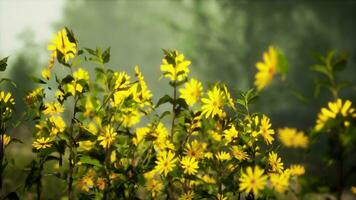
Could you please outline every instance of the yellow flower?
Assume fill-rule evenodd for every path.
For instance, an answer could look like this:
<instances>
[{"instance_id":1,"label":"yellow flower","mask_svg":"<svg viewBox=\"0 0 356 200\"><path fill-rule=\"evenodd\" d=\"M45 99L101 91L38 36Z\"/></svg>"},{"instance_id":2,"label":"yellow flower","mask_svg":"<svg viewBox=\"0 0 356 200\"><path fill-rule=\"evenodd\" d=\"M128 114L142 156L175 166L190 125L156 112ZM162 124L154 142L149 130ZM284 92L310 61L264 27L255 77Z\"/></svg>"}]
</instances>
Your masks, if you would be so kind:
<instances>
[{"instance_id":1,"label":"yellow flower","mask_svg":"<svg viewBox=\"0 0 356 200\"><path fill-rule=\"evenodd\" d=\"M197 169L199 168L198 163L194 157L186 156L184 156L181 160L180 162L182 166L183 170L184 168L184 173L189 175L193 175L197 173Z\"/></svg>"},{"instance_id":2,"label":"yellow flower","mask_svg":"<svg viewBox=\"0 0 356 200\"><path fill-rule=\"evenodd\" d=\"M93 190L94 185L93 176L92 174L89 174L85 176L79 181L79 186L82 191L89 192L92 188Z\"/></svg>"},{"instance_id":3,"label":"yellow flower","mask_svg":"<svg viewBox=\"0 0 356 200\"><path fill-rule=\"evenodd\" d=\"M55 35L53 37L51 41L52 43L48 45L48 50L52 51L52 54L51 59L53 59L57 57L57 51L59 51L63 56L65 62L68 62L69 59L74 57L77 50L76 49L76 43L71 42L68 37L68 33L66 29L64 28L63 28Z\"/></svg>"},{"instance_id":4,"label":"yellow flower","mask_svg":"<svg viewBox=\"0 0 356 200\"><path fill-rule=\"evenodd\" d=\"M270 84L276 71L278 62L278 51L272 46L269 47L269 52L267 52L263 53L263 56L264 62L258 62L256 65L258 71L255 76L255 80L254 84L257 88L257 90L261 90Z\"/></svg>"},{"instance_id":5,"label":"yellow flower","mask_svg":"<svg viewBox=\"0 0 356 200\"><path fill-rule=\"evenodd\" d=\"M291 176L300 176L305 174L305 170L304 166L300 165L291 165L289 168L289 169Z\"/></svg>"},{"instance_id":6,"label":"yellow flower","mask_svg":"<svg viewBox=\"0 0 356 200\"><path fill-rule=\"evenodd\" d=\"M66 127L66 125L64 121L61 116L51 116L49 119L50 126L51 130L50 134L53 136L57 135L59 133L65 132L64 131Z\"/></svg>"},{"instance_id":7,"label":"yellow flower","mask_svg":"<svg viewBox=\"0 0 356 200\"><path fill-rule=\"evenodd\" d=\"M174 169L176 165L174 164L177 162L177 158L175 158L175 154L173 152L169 151L164 151L159 153L157 158L155 170L157 170L157 171L165 176Z\"/></svg>"},{"instance_id":8,"label":"yellow flower","mask_svg":"<svg viewBox=\"0 0 356 200\"><path fill-rule=\"evenodd\" d=\"M351 107L353 103L349 100L347 100L343 103L341 99L338 99L334 102L329 102L328 104L328 108L322 108L319 114L318 113L318 118L316 122L315 130L318 131L322 130L328 121L335 118L340 115L343 117L347 117L351 116L352 118L356 118L356 115L355 108ZM349 126L346 120L344 123L345 126Z\"/></svg>"},{"instance_id":9,"label":"yellow flower","mask_svg":"<svg viewBox=\"0 0 356 200\"><path fill-rule=\"evenodd\" d=\"M240 161L247 160L248 158L248 154L244 151L242 150L244 149L237 147L239 146L233 146L232 149L232 153L234 157Z\"/></svg>"},{"instance_id":10,"label":"yellow flower","mask_svg":"<svg viewBox=\"0 0 356 200\"><path fill-rule=\"evenodd\" d=\"M130 83L130 76L126 75L128 74L124 72L117 73L119 72L115 72L114 76L115 84L114 86L115 90L120 90L118 91L127 90L130 88L128 88Z\"/></svg>"},{"instance_id":11,"label":"yellow flower","mask_svg":"<svg viewBox=\"0 0 356 200\"><path fill-rule=\"evenodd\" d=\"M191 79L189 82L185 83L185 88L183 88L179 89L180 95L181 93L180 98L183 98L186 102L187 104L191 106L198 102L200 99L201 98L203 89L202 84L201 82L194 79Z\"/></svg>"},{"instance_id":12,"label":"yellow flower","mask_svg":"<svg viewBox=\"0 0 356 200\"><path fill-rule=\"evenodd\" d=\"M91 96L87 96L86 100L85 101L85 112L84 110L83 115L86 117L88 117L93 116L91 115L95 113L95 108L93 103L90 97Z\"/></svg>"},{"instance_id":13,"label":"yellow flower","mask_svg":"<svg viewBox=\"0 0 356 200\"><path fill-rule=\"evenodd\" d=\"M217 194L217 197L216 195L217 200L227 200L229 199L222 194Z\"/></svg>"},{"instance_id":14,"label":"yellow flower","mask_svg":"<svg viewBox=\"0 0 356 200\"><path fill-rule=\"evenodd\" d=\"M152 197L156 197L158 193L159 194L162 191L163 187L163 183L160 181L152 178L150 179L146 182L146 186L147 190L151 192Z\"/></svg>"},{"instance_id":15,"label":"yellow flower","mask_svg":"<svg viewBox=\"0 0 356 200\"><path fill-rule=\"evenodd\" d=\"M50 69L43 69L41 72L42 79L43 78L47 80L49 80L51 75L51 73Z\"/></svg>"},{"instance_id":16,"label":"yellow flower","mask_svg":"<svg viewBox=\"0 0 356 200\"><path fill-rule=\"evenodd\" d=\"M79 144L78 150L81 151L88 151L92 149L94 145L94 142L93 142L89 140L85 140L87 141L82 141L78 142Z\"/></svg>"},{"instance_id":17,"label":"yellow flower","mask_svg":"<svg viewBox=\"0 0 356 200\"><path fill-rule=\"evenodd\" d=\"M8 103L12 105L15 105L15 101L10 92L8 93L7 93L3 91L1 91L0 94L0 104L6 104Z\"/></svg>"},{"instance_id":18,"label":"yellow flower","mask_svg":"<svg viewBox=\"0 0 356 200\"><path fill-rule=\"evenodd\" d=\"M181 81L187 78L189 72L189 68L187 67L192 63L188 60L185 60L184 55L175 50L176 51L165 51L165 57L162 61L162 63L159 69L163 72L163 76L168 78L172 81Z\"/></svg>"},{"instance_id":19,"label":"yellow flower","mask_svg":"<svg viewBox=\"0 0 356 200\"><path fill-rule=\"evenodd\" d=\"M261 120L260 129L260 133L264 139L267 144L272 144L272 141L275 139L271 136L275 133L273 129L270 129L271 127L270 119L266 116L264 114Z\"/></svg>"},{"instance_id":20,"label":"yellow flower","mask_svg":"<svg viewBox=\"0 0 356 200\"><path fill-rule=\"evenodd\" d=\"M307 148L309 144L309 139L302 131L298 132L297 129L293 128L289 128L288 127L281 129L278 130L278 135L280 140L283 145L287 147L298 148Z\"/></svg>"},{"instance_id":21,"label":"yellow flower","mask_svg":"<svg viewBox=\"0 0 356 200\"><path fill-rule=\"evenodd\" d=\"M137 84L133 85L135 86L130 89L134 90L132 92L133 98L141 107L145 105L150 105L152 97L152 94L147 85L141 72L138 67L139 66L135 66L135 75L138 79L139 80Z\"/></svg>"},{"instance_id":22,"label":"yellow flower","mask_svg":"<svg viewBox=\"0 0 356 200\"><path fill-rule=\"evenodd\" d=\"M216 116L217 114L220 118L223 114L223 112L222 108L224 105L224 95L222 91L216 86L211 90L209 90L207 94L208 95L207 97L202 99L202 104L203 102L202 109L202 115L204 115L204 113L207 118Z\"/></svg>"},{"instance_id":23,"label":"yellow flower","mask_svg":"<svg viewBox=\"0 0 356 200\"><path fill-rule=\"evenodd\" d=\"M105 187L106 187L106 183L104 178L100 177L99 177L96 182L96 184L99 190L104 191Z\"/></svg>"},{"instance_id":24,"label":"yellow flower","mask_svg":"<svg viewBox=\"0 0 356 200\"><path fill-rule=\"evenodd\" d=\"M85 70L81 68L78 68L78 70L74 72L73 71L73 76L76 81L85 80L83 81L89 82L90 78L88 71Z\"/></svg>"},{"instance_id":25,"label":"yellow flower","mask_svg":"<svg viewBox=\"0 0 356 200\"><path fill-rule=\"evenodd\" d=\"M215 156L219 161L227 161L231 159L231 157L229 153L227 152L222 151L218 152Z\"/></svg>"},{"instance_id":26,"label":"yellow flower","mask_svg":"<svg viewBox=\"0 0 356 200\"><path fill-rule=\"evenodd\" d=\"M9 135L3 134L2 137L0 135L0 143L1 145L1 141L3 137L3 142L2 143L5 148L10 142L11 141L11 137Z\"/></svg>"},{"instance_id":27,"label":"yellow flower","mask_svg":"<svg viewBox=\"0 0 356 200\"><path fill-rule=\"evenodd\" d=\"M190 156L188 157L193 157L197 160L200 160L204 158L205 153L204 153L206 149L207 145L207 144L203 142L199 142L198 140L194 140L190 143L186 144L185 151L184 150L185 155Z\"/></svg>"},{"instance_id":28,"label":"yellow flower","mask_svg":"<svg viewBox=\"0 0 356 200\"><path fill-rule=\"evenodd\" d=\"M271 171L274 172L282 172L283 168L284 170L283 164L280 157L278 157L278 155L274 152L273 151L269 153L268 158L268 163L271 168Z\"/></svg>"},{"instance_id":29,"label":"yellow flower","mask_svg":"<svg viewBox=\"0 0 356 200\"><path fill-rule=\"evenodd\" d=\"M289 177L288 173L280 173L282 174L271 173L270 176L270 181L273 188L273 189L279 193L284 193L288 187L289 183Z\"/></svg>"},{"instance_id":30,"label":"yellow flower","mask_svg":"<svg viewBox=\"0 0 356 200\"><path fill-rule=\"evenodd\" d=\"M236 110L235 103L233 99L232 99L229 91L228 90L226 85L224 84L223 86L224 92L228 105L234 110Z\"/></svg>"},{"instance_id":31,"label":"yellow flower","mask_svg":"<svg viewBox=\"0 0 356 200\"><path fill-rule=\"evenodd\" d=\"M37 139L33 142L32 146L36 149L38 150L47 148L52 146L51 140L50 138L46 138L42 137Z\"/></svg>"},{"instance_id":32,"label":"yellow flower","mask_svg":"<svg viewBox=\"0 0 356 200\"><path fill-rule=\"evenodd\" d=\"M48 115L54 115L59 114L64 112L64 108L63 105L62 105L58 102L54 102L50 103L45 103L44 105L45 109L43 110L43 114Z\"/></svg>"},{"instance_id":33,"label":"yellow flower","mask_svg":"<svg viewBox=\"0 0 356 200\"><path fill-rule=\"evenodd\" d=\"M198 174L197 177L202 180L206 183L211 184L215 184L216 182L216 181L212 176L208 175L204 174L206 175L202 175Z\"/></svg>"},{"instance_id":34,"label":"yellow flower","mask_svg":"<svg viewBox=\"0 0 356 200\"><path fill-rule=\"evenodd\" d=\"M216 131L212 130L208 130L209 137L210 135L212 139L218 142L220 142L222 140L222 136Z\"/></svg>"},{"instance_id":35,"label":"yellow flower","mask_svg":"<svg viewBox=\"0 0 356 200\"><path fill-rule=\"evenodd\" d=\"M189 192L185 192L181 197L180 195L179 200L192 200L193 199L195 195L194 191L187 191Z\"/></svg>"},{"instance_id":36,"label":"yellow flower","mask_svg":"<svg viewBox=\"0 0 356 200\"><path fill-rule=\"evenodd\" d=\"M356 186L352 186L351 188L351 192L354 194L356 194Z\"/></svg>"},{"instance_id":37,"label":"yellow flower","mask_svg":"<svg viewBox=\"0 0 356 200\"><path fill-rule=\"evenodd\" d=\"M38 88L37 88L29 92L28 93L26 97L25 98L26 103L29 105L30 105L36 102L43 97L43 93L44 89L40 87Z\"/></svg>"},{"instance_id":38,"label":"yellow flower","mask_svg":"<svg viewBox=\"0 0 356 200\"><path fill-rule=\"evenodd\" d=\"M228 143L232 142L234 139L238 137L238 133L234 125L230 125L232 126L228 129L224 130L224 135L225 139L227 142Z\"/></svg>"},{"instance_id":39,"label":"yellow flower","mask_svg":"<svg viewBox=\"0 0 356 200\"><path fill-rule=\"evenodd\" d=\"M245 192L248 193L253 192L254 195L258 196L259 191L264 189L264 188L266 184L267 177L268 176L264 175L264 170L261 169L257 166L256 165L253 171L252 167L247 167L246 172L244 172L242 173L240 179L239 177L240 185L239 183L240 190L241 192Z\"/></svg>"},{"instance_id":40,"label":"yellow flower","mask_svg":"<svg viewBox=\"0 0 356 200\"><path fill-rule=\"evenodd\" d=\"M102 141L99 144L105 148L109 148L109 147L114 141L116 137L117 133L111 125L106 125L103 130L101 135L97 138L98 141Z\"/></svg>"},{"instance_id":41,"label":"yellow flower","mask_svg":"<svg viewBox=\"0 0 356 200\"><path fill-rule=\"evenodd\" d=\"M132 140L133 144L137 146L139 144L143 141L145 137L148 133L150 131L149 128L145 127L141 128L137 128L135 132L135 136Z\"/></svg>"},{"instance_id":42,"label":"yellow flower","mask_svg":"<svg viewBox=\"0 0 356 200\"><path fill-rule=\"evenodd\" d=\"M122 115L121 115L119 120L125 128L126 127L131 127L135 125L139 122L141 118L141 114L137 109L129 108L123 108L122 110L121 108Z\"/></svg>"},{"instance_id":43,"label":"yellow flower","mask_svg":"<svg viewBox=\"0 0 356 200\"><path fill-rule=\"evenodd\" d=\"M73 80L73 81L69 83L64 85L64 90L71 94L73 96L74 96L78 93L82 93L84 88L83 87L82 85Z\"/></svg>"}]
</instances>

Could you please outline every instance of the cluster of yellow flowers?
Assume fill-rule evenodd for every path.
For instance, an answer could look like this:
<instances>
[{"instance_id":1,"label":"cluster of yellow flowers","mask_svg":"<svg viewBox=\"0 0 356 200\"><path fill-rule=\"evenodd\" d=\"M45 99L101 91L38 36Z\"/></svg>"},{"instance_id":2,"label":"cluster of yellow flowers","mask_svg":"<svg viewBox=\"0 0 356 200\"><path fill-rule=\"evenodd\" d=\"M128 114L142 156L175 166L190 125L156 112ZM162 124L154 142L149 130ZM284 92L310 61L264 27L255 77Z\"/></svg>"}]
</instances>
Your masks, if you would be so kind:
<instances>
[{"instance_id":1,"label":"cluster of yellow flowers","mask_svg":"<svg viewBox=\"0 0 356 200\"><path fill-rule=\"evenodd\" d=\"M68 185L69 199L72 194L72 182L76 183L78 191L82 195L94 195L98 198L109 199L117 198L130 199L136 196L147 195L153 198L186 199L203 198L236 199L237 195L254 196L264 196L264 191L271 190L282 194L289 189L291 181L297 181L297 176L303 175L306 169L301 165L285 166L274 148L275 134L270 118L265 115L257 113L250 113L246 105L238 104L238 98L233 96L225 84L217 83L204 90L202 82L189 76L191 61L187 60L184 55L176 50L164 50L164 56L160 68L164 77L168 78L173 89L173 95L164 95L155 106L152 102L152 95L138 67L134 68L135 81L127 72L117 72L106 68L108 50L103 52L99 49L93 50L89 49L79 50L76 39L68 29L63 29L54 36L48 48L51 52L50 67L41 73L46 85L51 82L51 70L55 64L54 58L58 58L59 63L68 67L68 74L63 77L56 76L55 100L47 98L45 89L41 87L30 92L26 98L28 105L35 110L34 117L36 124L33 146L40 158L49 153L68 154ZM258 63L259 74L255 83L259 90L269 84L275 71L278 53L272 46L268 53L264 54L264 63ZM280 141L287 146L305 148L308 144L308 139L304 134L293 129L279 131ZM78 66L86 63L71 61L80 58L76 52L87 52L88 60L97 64L94 80L84 68ZM168 102L173 108L160 113L157 107ZM70 120L65 120L63 116L72 116ZM291 140L297 136L298 140ZM61 165L64 169L67 165Z\"/></svg>"},{"instance_id":2,"label":"cluster of yellow flowers","mask_svg":"<svg viewBox=\"0 0 356 200\"><path fill-rule=\"evenodd\" d=\"M328 107L324 108L323 107L318 115L318 118L316 122L315 130L317 131L321 131L322 129L326 127L327 123L331 121L332 120L340 119L345 127L347 127L351 124L349 120L353 118L355 119L356 117L356 112L355 108L352 107L352 102L349 100L344 101L340 99L337 99L336 101L328 103Z\"/></svg>"}]
</instances>

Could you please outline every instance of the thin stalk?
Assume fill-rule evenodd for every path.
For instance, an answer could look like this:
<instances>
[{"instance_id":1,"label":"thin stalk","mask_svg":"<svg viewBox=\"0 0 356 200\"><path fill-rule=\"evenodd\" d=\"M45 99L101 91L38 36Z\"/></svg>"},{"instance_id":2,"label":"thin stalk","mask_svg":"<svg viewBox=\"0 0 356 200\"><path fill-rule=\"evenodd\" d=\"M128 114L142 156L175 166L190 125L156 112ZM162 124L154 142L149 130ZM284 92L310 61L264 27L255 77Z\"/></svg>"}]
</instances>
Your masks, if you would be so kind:
<instances>
[{"instance_id":1,"label":"thin stalk","mask_svg":"<svg viewBox=\"0 0 356 200\"><path fill-rule=\"evenodd\" d=\"M73 115L71 120L69 140L70 140L69 147L70 154L68 159L69 163L68 182L68 189L67 193L68 199L69 200L73 199L73 175L75 167L75 151L76 141L73 134L74 130L74 124L75 114L76 116L75 107L76 109L78 99L75 98L74 108L73 111Z\"/></svg>"}]
</instances>

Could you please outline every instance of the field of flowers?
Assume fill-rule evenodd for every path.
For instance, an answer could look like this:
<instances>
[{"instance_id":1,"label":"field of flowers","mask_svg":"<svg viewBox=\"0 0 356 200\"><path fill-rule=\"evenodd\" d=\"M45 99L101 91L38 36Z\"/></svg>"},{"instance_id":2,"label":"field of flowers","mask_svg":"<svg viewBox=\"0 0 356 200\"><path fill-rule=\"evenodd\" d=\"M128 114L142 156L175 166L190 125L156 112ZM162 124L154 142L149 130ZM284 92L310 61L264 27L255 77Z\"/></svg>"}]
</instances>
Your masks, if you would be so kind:
<instances>
[{"instance_id":1,"label":"field of flowers","mask_svg":"<svg viewBox=\"0 0 356 200\"><path fill-rule=\"evenodd\" d=\"M356 171L356 164L348 169L347 161L355 156L356 140L356 110L351 100L341 98L340 90L348 89L351 85L337 78L337 74L345 68L347 59L344 55L334 51L318 57L318 63L310 69L316 73L316 87L319 91L325 89L330 92L330 99L315 117L315 126L305 131L289 127L274 129L270 118L265 114L253 109L253 103L263 97L260 92L270 85L274 79L284 79L288 69L288 60L276 46L269 46L256 64L255 87L245 91L232 91L222 82L204 84L189 74L193 65L188 56L176 50L163 50L161 66L162 79L167 79L170 83L162 87L171 87L171 93L158 98L157 102L153 101L153 94L146 83L138 65L133 72L114 71L108 67L111 55L109 49L93 49L81 47L73 32L66 27L56 33L48 46L50 54L48 66L42 70L41 75L32 79L39 87L29 92L25 100L28 109L21 119L13 119L15 101L10 91L0 91L0 157L1 161L0 174L1 199L21 199L31 193L33 199L212 199L222 200L233 199L239 200L268 199L318 199L313 194L323 195L340 200L346 195L350 198L356 198L356 182L353 178ZM21 145L31 141L22 141L11 136L11 131L22 120L31 121L33 128L32 150L36 157L28 166L25 181L14 191L7 191L5 181L13 176L6 173L6 169L13 158L8 158L6 148L11 145ZM336 181L322 184L330 187L314 190L324 178L311 175L302 160L293 164L283 164L282 149L292 149L297 154L307 154L309 149L322 136L327 138L328 155L320 155L330 168L329 173L334 175ZM43 179L47 176L52 176L65 185L61 197L55 197L43 190ZM7 58L0 60L0 71L6 71ZM2 77L1 83L14 84L11 80ZM95 68L95 73L90 74L86 66ZM62 73L56 74L59 69Z\"/></svg>"}]
</instances>

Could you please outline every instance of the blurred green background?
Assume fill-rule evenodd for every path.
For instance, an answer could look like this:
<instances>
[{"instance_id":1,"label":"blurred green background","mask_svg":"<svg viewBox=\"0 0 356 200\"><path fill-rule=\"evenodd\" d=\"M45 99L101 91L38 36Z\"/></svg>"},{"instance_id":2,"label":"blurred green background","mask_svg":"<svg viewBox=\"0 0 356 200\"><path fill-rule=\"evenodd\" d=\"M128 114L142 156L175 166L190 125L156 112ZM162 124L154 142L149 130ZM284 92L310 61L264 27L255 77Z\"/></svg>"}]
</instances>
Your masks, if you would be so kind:
<instances>
[{"instance_id":1,"label":"blurred green background","mask_svg":"<svg viewBox=\"0 0 356 200\"><path fill-rule=\"evenodd\" d=\"M262 59L262 52L267 50L269 45L276 45L289 60L289 71L284 81L278 78L262 93L258 102L253 106L254 110L263 112L271 117L274 128L288 126L306 130L315 124L316 114L321 106L332 98L323 90L320 96L314 97L313 73L308 69L316 62L315 55L335 49L348 54L349 58L347 69L339 75L341 79L356 83L356 2L348 0L302 0L292 1L282 0L257 1L247 0L243 1L231 0L146 0L65 0L55 1L33 0L0 0L0 57L10 56L9 69L4 75L12 79L18 84L18 88L8 88L15 94L17 105L17 113L19 117L25 106L21 102L26 92L36 86L30 81L29 75L38 75L41 69L47 65L49 54L46 47L52 35L63 26L71 28L78 39L80 47L111 47L111 61L108 65L117 70L124 70L132 74L135 64L140 66L150 87L155 95L155 100L171 91L169 87L162 87L165 80L159 80L160 76L159 66L163 55L161 49L177 49L185 54L188 59L192 60L192 76L197 77L205 83L220 81L226 82L235 96L237 88L245 90L253 86L253 79L256 72L255 63ZM32 158L30 141L23 145L14 145L10 151L20 157ZM31 132L25 124L10 133L24 140L31 138ZM341 97L356 100L356 87L342 93ZM29 159L17 159L11 170L19 170ZM23 172L6 176L9 178L20 179ZM297 155L292 160L305 159L303 155ZM56 185L48 185L51 189L55 191ZM314 169L318 169L319 165L313 165ZM11 187L17 187L16 182ZM317 151L323 151L322 147Z\"/></svg>"}]
</instances>

